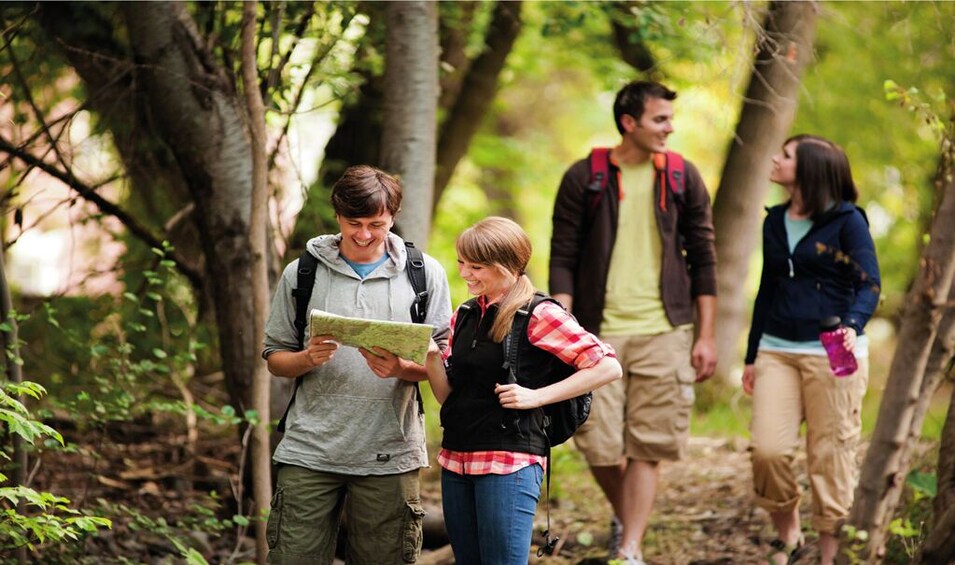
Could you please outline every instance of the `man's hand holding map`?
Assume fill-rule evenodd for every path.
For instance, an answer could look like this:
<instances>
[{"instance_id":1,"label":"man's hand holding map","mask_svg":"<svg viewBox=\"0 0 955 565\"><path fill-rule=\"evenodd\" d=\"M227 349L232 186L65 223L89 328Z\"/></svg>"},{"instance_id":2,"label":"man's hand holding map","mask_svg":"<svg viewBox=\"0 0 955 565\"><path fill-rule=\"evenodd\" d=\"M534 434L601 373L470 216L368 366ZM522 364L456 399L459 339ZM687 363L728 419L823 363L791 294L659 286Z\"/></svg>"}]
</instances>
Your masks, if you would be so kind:
<instances>
[{"instance_id":1,"label":"man's hand holding map","mask_svg":"<svg viewBox=\"0 0 955 565\"><path fill-rule=\"evenodd\" d=\"M365 349L374 352L373 347L380 347L401 358L423 365L426 359L427 352L433 329L431 325L357 318L340 316L319 310L313 308L309 317L309 336L330 335L342 345Z\"/></svg>"}]
</instances>

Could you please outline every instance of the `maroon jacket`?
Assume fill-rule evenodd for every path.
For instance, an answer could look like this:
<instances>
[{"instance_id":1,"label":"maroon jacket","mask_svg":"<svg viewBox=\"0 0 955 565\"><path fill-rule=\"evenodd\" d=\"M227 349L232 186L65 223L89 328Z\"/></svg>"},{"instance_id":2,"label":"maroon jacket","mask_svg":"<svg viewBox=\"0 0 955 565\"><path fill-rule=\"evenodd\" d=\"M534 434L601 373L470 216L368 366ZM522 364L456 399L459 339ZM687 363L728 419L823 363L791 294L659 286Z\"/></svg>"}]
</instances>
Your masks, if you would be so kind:
<instances>
[{"instance_id":1,"label":"maroon jacket","mask_svg":"<svg viewBox=\"0 0 955 565\"><path fill-rule=\"evenodd\" d=\"M573 313L584 328L593 333L600 334L610 260L616 237L619 206L619 168L611 161L609 167L609 182L593 218L592 226L587 225L588 192L586 188L590 181L589 159L582 159L571 166L564 174L554 206L549 271L549 294L567 293L573 297ZM654 189L655 214L662 245L661 296L668 319L675 326L693 322L693 299L700 295L717 295L715 240L709 194L696 167L685 161L685 190L679 206L673 193L667 189L665 210L659 205L662 188L657 174Z\"/></svg>"}]
</instances>

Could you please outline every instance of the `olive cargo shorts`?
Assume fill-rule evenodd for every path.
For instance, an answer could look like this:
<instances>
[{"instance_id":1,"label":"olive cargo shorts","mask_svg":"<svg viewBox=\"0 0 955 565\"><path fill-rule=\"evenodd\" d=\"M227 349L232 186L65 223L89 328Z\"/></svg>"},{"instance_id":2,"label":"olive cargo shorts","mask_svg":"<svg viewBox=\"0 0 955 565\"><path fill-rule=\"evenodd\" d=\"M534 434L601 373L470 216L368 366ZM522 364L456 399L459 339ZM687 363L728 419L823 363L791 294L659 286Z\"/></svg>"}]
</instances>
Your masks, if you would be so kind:
<instances>
[{"instance_id":1,"label":"olive cargo shorts","mask_svg":"<svg viewBox=\"0 0 955 565\"><path fill-rule=\"evenodd\" d=\"M422 544L422 522L424 514L420 499L418 470L401 474L370 476L357 476L315 471L291 465L281 465L278 470L277 485L267 526L267 539L269 547L269 562L275 565L332 564L343 507L346 515L348 533L346 562L350 564L369 565L414 563L419 556Z\"/></svg>"},{"instance_id":2,"label":"olive cargo shorts","mask_svg":"<svg viewBox=\"0 0 955 565\"><path fill-rule=\"evenodd\" d=\"M806 421L806 448L811 500L813 530L836 535L852 504L857 475L856 450L861 432L861 409L868 379L868 359L860 358L857 373L844 377L833 377L826 356L760 350L755 363L756 374L752 399L752 419L751 426L754 490L757 505L771 512L791 511L799 502L801 494L794 467L802 421Z\"/></svg>"},{"instance_id":3,"label":"olive cargo shorts","mask_svg":"<svg viewBox=\"0 0 955 565\"><path fill-rule=\"evenodd\" d=\"M696 374L691 364L692 329L683 327L661 334L638 336L602 336L602 340L612 346L624 371L623 378L596 389L590 417L574 436L575 445L584 455L590 467L619 465L623 458L647 461L671 461L683 459L688 441L690 416L695 396L693 388Z\"/></svg>"}]
</instances>

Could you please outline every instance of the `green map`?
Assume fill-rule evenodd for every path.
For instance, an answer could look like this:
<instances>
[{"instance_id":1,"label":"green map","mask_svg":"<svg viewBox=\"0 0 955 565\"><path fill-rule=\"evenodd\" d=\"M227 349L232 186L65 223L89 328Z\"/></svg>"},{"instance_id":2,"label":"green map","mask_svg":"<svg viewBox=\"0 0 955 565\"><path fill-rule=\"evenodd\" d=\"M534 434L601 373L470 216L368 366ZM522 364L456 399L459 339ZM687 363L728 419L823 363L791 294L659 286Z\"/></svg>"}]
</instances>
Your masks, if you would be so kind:
<instances>
[{"instance_id":1,"label":"green map","mask_svg":"<svg viewBox=\"0 0 955 565\"><path fill-rule=\"evenodd\" d=\"M429 325L348 317L341 316L318 310L312 309L309 319L309 336L330 335L342 345L366 349L373 352L373 347L380 347L404 359L424 365L433 328Z\"/></svg>"}]
</instances>

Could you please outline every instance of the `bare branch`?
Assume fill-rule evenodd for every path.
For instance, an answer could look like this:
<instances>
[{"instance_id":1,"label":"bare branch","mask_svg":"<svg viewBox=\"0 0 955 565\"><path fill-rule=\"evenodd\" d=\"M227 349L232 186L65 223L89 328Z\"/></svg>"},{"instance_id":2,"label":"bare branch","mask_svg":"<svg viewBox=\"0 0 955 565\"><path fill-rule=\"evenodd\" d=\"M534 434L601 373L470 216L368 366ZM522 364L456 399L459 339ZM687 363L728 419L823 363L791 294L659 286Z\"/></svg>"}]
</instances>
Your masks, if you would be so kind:
<instances>
[{"instance_id":1,"label":"bare branch","mask_svg":"<svg viewBox=\"0 0 955 565\"><path fill-rule=\"evenodd\" d=\"M162 240L141 224L133 217L115 204L110 202L98 194L94 188L77 179L68 171L64 172L32 155L19 147L15 146L0 135L0 150L16 157L27 165L38 169L59 180L64 184L78 193L81 197L97 206L100 211L116 218L136 237L149 246L155 248L162 248ZM178 271L184 276L197 288L202 288L202 282L199 273L187 267L184 259L174 251L172 255Z\"/></svg>"}]
</instances>

